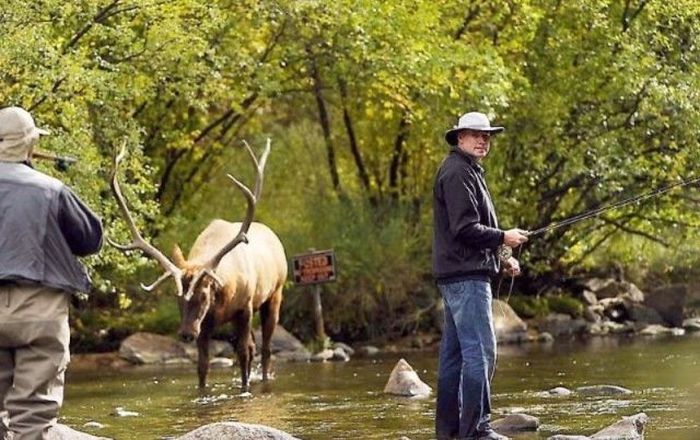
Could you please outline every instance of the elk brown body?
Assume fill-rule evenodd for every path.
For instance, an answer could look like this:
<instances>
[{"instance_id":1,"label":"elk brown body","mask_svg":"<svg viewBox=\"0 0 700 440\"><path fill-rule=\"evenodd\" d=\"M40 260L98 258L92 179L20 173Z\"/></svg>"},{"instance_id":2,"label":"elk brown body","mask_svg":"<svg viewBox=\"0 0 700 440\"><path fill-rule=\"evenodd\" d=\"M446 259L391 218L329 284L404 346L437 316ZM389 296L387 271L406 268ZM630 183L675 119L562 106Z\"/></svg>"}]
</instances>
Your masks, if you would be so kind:
<instances>
[{"instance_id":1,"label":"elk brown body","mask_svg":"<svg viewBox=\"0 0 700 440\"><path fill-rule=\"evenodd\" d=\"M287 275L287 264L283 246L276 234L264 224L252 223L247 233L248 243L242 243L222 257L214 271L222 285L207 276L201 277L190 298L180 297L181 322L178 334L186 342L197 340L199 385L204 388L209 366L209 345L214 328L230 321L234 327L237 355L241 369L242 389L248 391L254 345L251 332L252 313L259 310L262 329L262 372L264 381L268 379L271 353L270 346L271 338L278 320L283 288ZM211 222L196 240L185 260L179 248L175 248L173 262L183 271L183 282L188 290L192 278L215 253L234 238L241 228L241 223L233 223L218 219Z\"/></svg>"}]
</instances>

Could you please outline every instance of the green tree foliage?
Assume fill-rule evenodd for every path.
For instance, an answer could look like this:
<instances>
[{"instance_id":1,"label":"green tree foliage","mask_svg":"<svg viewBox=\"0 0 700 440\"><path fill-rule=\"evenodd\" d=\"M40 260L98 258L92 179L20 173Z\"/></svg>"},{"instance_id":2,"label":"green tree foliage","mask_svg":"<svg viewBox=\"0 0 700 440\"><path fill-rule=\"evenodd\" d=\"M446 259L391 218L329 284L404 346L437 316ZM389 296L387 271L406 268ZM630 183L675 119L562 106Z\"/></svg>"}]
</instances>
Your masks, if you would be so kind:
<instances>
[{"instance_id":1,"label":"green tree foliage","mask_svg":"<svg viewBox=\"0 0 700 440\"><path fill-rule=\"evenodd\" d=\"M243 138L260 147L269 135L274 142L257 217L279 232L290 256L314 248L335 248L342 273L338 283L326 287L325 308L332 334L362 337L414 330L436 297L430 284L431 192L433 173L447 149L441 136L461 112L478 108L508 128L493 141L493 152L485 164L503 226L534 228L691 175L700 163L697 147L700 9L696 1L652 2L645 0L505 0L380 2L363 0L307 1L86 0L74 2L7 2L0 9L0 105L22 105L55 132L40 147L79 158L79 162L60 176L103 215L109 236L120 242L129 239L106 184L115 151L124 143L129 152L121 183L144 234L166 251L176 241L186 249L212 218L241 218L245 203L224 175L230 171L250 183L252 170L239 146ZM688 189L550 233L529 243L521 255L528 274L520 288L533 292L563 275L614 259L643 266L662 259L675 268L693 264L692 251L698 243L697 193ZM97 283L96 297L110 299L107 304L126 306L140 281L159 273L146 258L108 250L88 261ZM302 289L289 289L283 320L300 328L307 317ZM37 163L42 170L56 175L48 163ZM687 249L678 261L674 249Z\"/></svg>"}]
</instances>

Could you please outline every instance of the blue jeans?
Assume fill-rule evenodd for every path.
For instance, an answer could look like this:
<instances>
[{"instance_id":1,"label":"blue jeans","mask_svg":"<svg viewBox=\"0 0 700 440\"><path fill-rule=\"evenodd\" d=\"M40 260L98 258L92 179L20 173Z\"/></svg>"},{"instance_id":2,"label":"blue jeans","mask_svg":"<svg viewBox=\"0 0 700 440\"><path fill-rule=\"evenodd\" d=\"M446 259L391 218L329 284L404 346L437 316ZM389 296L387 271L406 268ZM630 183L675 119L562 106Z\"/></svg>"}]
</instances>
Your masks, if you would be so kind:
<instances>
[{"instance_id":1,"label":"blue jeans","mask_svg":"<svg viewBox=\"0 0 700 440\"><path fill-rule=\"evenodd\" d=\"M436 433L439 440L456 438L463 439L475 439L490 432L490 380L494 371L496 355L496 344L491 307L492 299L491 288L489 282L478 280L468 280L438 285L444 301L444 325L440 349L439 360L436 417Z\"/></svg>"}]
</instances>

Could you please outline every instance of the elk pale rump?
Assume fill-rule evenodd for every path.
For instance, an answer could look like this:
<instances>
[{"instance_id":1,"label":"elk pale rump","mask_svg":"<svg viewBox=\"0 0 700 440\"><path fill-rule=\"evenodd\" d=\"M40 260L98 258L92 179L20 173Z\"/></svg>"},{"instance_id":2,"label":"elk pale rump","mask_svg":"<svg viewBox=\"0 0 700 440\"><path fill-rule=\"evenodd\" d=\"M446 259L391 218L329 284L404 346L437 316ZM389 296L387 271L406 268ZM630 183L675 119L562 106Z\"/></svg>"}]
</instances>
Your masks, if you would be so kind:
<instances>
[{"instance_id":1,"label":"elk pale rump","mask_svg":"<svg viewBox=\"0 0 700 440\"><path fill-rule=\"evenodd\" d=\"M259 310L262 327L262 369L263 381L268 380L271 360L270 342L279 317L283 288L287 275L287 266L284 248L276 234L265 225L253 222L255 206L261 194L264 168L270 149L269 139L259 162L246 142L245 146L256 168L256 182L253 192L232 176L228 176L244 195L248 204L246 216L243 222L233 223L217 219L212 221L197 238L186 260L179 247L175 246L172 261L142 237L136 227L118 183L118 166L124 155L124 150L116 157L111 187L134 240L129 245L118 245L110 240L111 244L123 251L138 249L159 262L166 271L156 282L142 288L151 290L171 276L176 284L181 312L180 337L185 341L197 340L199 386L204 388L209 368L209 343L214 329L221 324L231 322L234 329L235 346L241 370L242 391L248 391L251 368L255 348L251 326L253 313Z\"/></svg>"}]
</instances>

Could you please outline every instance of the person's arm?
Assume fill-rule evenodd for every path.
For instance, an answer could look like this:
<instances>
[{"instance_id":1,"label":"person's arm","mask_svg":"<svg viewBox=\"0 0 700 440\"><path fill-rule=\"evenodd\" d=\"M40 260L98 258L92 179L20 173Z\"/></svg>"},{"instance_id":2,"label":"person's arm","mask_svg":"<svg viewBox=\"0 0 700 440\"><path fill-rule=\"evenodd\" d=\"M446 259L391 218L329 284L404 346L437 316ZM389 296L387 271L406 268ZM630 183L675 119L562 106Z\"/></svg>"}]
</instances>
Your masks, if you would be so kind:
<instances>
[{"instance_id":1,"label":"person's arm","mask_svg":"<svg viewBox=\"0 0 700 440\"><path fill-rule=\"evenodd\" d=\"M469 181L467 176L462 173L448 171L444 176L441 183L447 211L449 226L452 233L459 241L470 247L484 249L497 247L503 243L504 234L502 230L484 225L480 220L473 182Z\"/></svg>"},{"instance_id":2,"label":"person's arm","mask_svg":"<svg viewBox=\"0 0 700 440\"><path fill-rule=\"evenodd\" d=\"M98 252L102 246L103 232L101 221L69 188L64 187L59 196L59 205L58 216L59 226L63 235L71 250L76 256L85 256Z\"/></svg>"}]
</instances>

